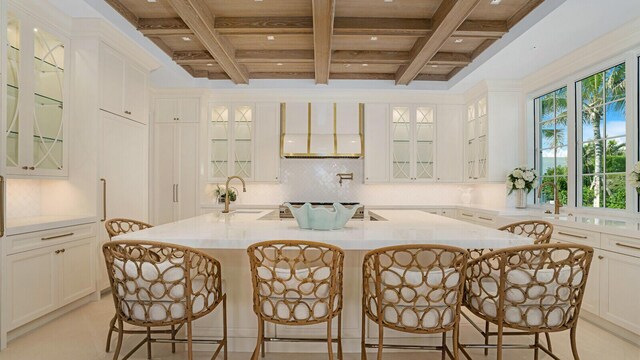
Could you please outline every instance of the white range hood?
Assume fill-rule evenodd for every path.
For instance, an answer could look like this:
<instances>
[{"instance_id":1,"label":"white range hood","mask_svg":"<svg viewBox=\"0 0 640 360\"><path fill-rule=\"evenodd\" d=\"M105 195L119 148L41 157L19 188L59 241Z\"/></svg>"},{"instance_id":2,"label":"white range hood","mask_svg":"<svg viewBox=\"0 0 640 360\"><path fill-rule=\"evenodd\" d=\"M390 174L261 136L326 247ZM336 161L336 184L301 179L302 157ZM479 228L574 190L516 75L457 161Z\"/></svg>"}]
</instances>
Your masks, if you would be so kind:
<instances>
[{"instance_id":1,"label":"white range hood","mask_svg":"<svg viewBox=\"0 0 640 360\"><path fill-rule=\"evenodd\" d=\"M363 150L363 124L364 104L352 103L281 103L281 156L288 158L358 158L362 156Z\"/></svg>"}]
</instances>

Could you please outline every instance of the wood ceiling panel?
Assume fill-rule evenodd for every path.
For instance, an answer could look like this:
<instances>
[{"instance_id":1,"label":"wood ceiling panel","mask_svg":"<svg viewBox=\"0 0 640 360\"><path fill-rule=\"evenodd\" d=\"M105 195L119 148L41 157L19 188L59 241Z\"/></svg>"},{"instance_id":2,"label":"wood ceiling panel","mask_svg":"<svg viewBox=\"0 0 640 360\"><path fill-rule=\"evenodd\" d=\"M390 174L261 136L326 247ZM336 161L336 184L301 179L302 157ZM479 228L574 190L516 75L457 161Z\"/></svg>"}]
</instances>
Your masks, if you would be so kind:
<instances>
[{"instance_id":1,"label":"wood ceiling panel","mask_svg":"<svg viewBox=\"0 0 640 360\"><path fill-rule=\"evenodd\" d=\"M205 71L219 73L224 71L221 66L220 66L214 62L211 66L209 66L205 64L196 64L190 65L191 68L195 70Z\"/></svg>"},{"instance_id":2,"label":"wood ceiling panel","mask_svg":"<svg viewBox=\"0 0 640 360\"><path fill-rule=\"evenodd\" d=\"M211 10L216 16L225 17L270 16L286 17L291 16L312 16L312 0L266 0L262 1L248 0L208 0L207 2Z\"/></svg>"},{"instance_id":3,"label":"wood ceiling panel","mask_svg":"<svg viewBox=\"0 0 640 360\"><path fill-rule=\"evenodd\" d=\"M448 74L455 69L455 66L435 65L438 67L434 67L431 65L427 65L422 69L421 74L431 74L446 75Z\"/></svg>"},{"instance_id":4,"label":"wood ceiling panel","mask_svg":"<svg viewBox=\"0 0 640 360\"><path fill-rule=\"evenodd\" d=\"M158 0L154 3L150 3L145 0L117 0L126 8L139 18L166 18L177 17L177 14L167 0Z\"/></svg>"},{"instance_id":5,"label":"wood ceiling panel","mask_svg":"<svg viewBox=\"0 0 640 360\"><path fill-rule=\"evenodd\" d=\"M183 40L183 35L175 35L173 36L162 36L161 39L168 47L174 51L190 51L203 50L205 49L202 43L198 39L197 37L192 35L188 36L191 40L187 41Z\"/></svg>"},{"instance_id":6,"label":"wood ceiling panel","mask_svg":"<svg viewBox=\"0 0 640 360\"><path fill-rule=\"evenodd\" d=\"M335 50L368 50L391 51L410 51L417 39L417 37L409 36L378 36L378 41L372 41L371 36L359 35L334 35L332 49Z\"/></svg>"},{"instance_id":7,"label":"wood ceiling panel","mask_svg":"<svg viewBox=\"0 0 640 360\"><path fill-rule=\"evenodd\" d=\"M399 65L389 64L367 64L367 66L363 66L363 64L357 63L351 64L332 64L330 70L332 74L335 73L376 73L393 74L398 70Z\"/></svg>"},{"instance_id":8,"label":"wood ceiling panel","mask_svg":"<svg viewBox=\"0 0 640 360\"><path fill-rule=\"evenodd\" d=\"M489 0L482 0L467 19L473 20L499 20L506 21L519 11L529 0L504 0L498 5L491 5Z\"/></svg>"},{"instance_id":9,"label":"wood ceiling panel","mask_svg":"<svg viewBox=\"0 0 640 360\"><path fill-rule=\"evenodd\" d=\"M450 52L467 53L471 53L483 43L487 39L479 38L465 38L453 37L448 39L440 49L441 52ZM462 38L462 43L456 43L455 41Z\"/></svg>"},{"instance_id":10,"label":"wood ceiling panel","mask_svg":"<svg viewBox=\"0 0 640 360\"><path fill-rule=\"evenodd\" d=\"M374 17L397 18L421 18L425 19L431 17L437 8L441 0L395 0L392 2L386 2L382 0L338 0L336 4L336 17Z\"/></svg>"},{"instance_id":11,"label":"wood ceiling panel","mask_svg":"<svg viewBox=\"0 0 640 360\"><path fill-rule=\"evenodd\" d=\"M226 36L233 46L238 50L313 50L313 34L296 34L294 35L274 35L274 40L268 40L266 35L230 35Z\"/></svg>"},{"instance_id":12,"label":"wood ceiling panel","mask_svg":"<svg viewBox=\"0 0 640 360\"><path fill-rule=\"evenodd\" d=\"M265 63L261 64L251 63L244 64L250 73L267 72L314 72L314 63L280 63L283 65L278 65L278 63Z\"/></svg>"}]
</instances>

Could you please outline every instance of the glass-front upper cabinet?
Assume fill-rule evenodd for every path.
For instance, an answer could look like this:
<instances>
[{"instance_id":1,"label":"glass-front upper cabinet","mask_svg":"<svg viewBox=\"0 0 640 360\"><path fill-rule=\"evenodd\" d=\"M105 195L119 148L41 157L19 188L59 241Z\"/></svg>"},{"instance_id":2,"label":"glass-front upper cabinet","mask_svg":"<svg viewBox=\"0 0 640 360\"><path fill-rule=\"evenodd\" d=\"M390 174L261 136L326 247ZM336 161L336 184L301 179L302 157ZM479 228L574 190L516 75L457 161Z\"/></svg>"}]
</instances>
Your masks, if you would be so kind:
<instances>
[{"instance_id":1,"label":"glass-front upper cabinet","mask_svg":"<svg viewBox=\"0 0 640 360\"><path fill-rule=\"evenodd\" d=\"M488 147L487 138L488 122L487 99L485 96L467 105L467 118L465 132L466 141L465 148L465 172L468 180L473 180L483 179L487 177L487 161Z\"/></svg>"},{"instance_id":2,"label":"glass-front upper cabinet","mask_svg":"<svg viewBox=\"0 0 640 360\"><path fill-rule=\"evenodd\" d=\"M430 106L410 105L403 106L391 106L391 132L392 154L391 179L398 181L434 180L434 108Z\"/></svg>"},{"instance_id":3,"label":"glass-front upper cabinet","mask_svg":"<svg viewBox=\"0 0 640 360\"><path fill-rule=\"evenodd\" d=\"M9 174L24 176L67 176L67 152L64 140L66 131L65 123L66 113L64 105L67 86L67 80L65 76L65 46L68 40L39 26L26 17L21 17L9 11L8 17L7 42L7 106L6 110L7 166Z\"/></svg>"},{"instance_id":4,"label":"glass-front upper cabinet","mask_svg":"<svg viewBox=\"0 0 640 360\"><path fill-rule=\"evenodd\" d=\"M209 144L209 168L208 173L209 181L224 181L227 177L236 175L250 181L253 177L254 109L254 105L242 104L211 104L209 114L208 136Z\"/></svg>"}]
</instances>

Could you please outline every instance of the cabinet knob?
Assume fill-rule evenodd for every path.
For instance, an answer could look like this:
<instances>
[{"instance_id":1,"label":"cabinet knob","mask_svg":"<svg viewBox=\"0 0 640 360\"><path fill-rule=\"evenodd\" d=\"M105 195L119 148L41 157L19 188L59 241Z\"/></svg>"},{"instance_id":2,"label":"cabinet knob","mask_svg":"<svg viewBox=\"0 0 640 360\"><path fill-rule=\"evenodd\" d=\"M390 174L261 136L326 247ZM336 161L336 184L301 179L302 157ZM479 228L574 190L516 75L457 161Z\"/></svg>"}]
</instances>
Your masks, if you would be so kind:
<instances>
[{"instance_id":1,"label":"cabinet knob","mask_svg":"<svg viewBox=\"0 0 640 360\"><path fill-rule=\"evenodd\" d=\"M24 170L28 170L28 167L27 166L23 166L22 169Z\"/></svg>"},{"instance_id":2,"label":"cabinet knob","mask_svg":"<svg viewBox=\"0 0 640 360\"><path fill-rule=\"evenodd\" d=\"M133 114L129 111L125 110L124 113L129 115Z\"/></svg>"},{"instance_id":3,"label":"cabinet knob","mask_svg":"<svg viewBox=\"0 0 640 360\"><path fill-rule=\"evenodd\" d=\"M599 261L600 260L604 259L604 256L600 255L598 257Z\"/></svg>"},{"instance_id":4,"label":"cabinet knob","mask_svg":"<svg viewBox=\"0 0 640 360\"><path fill-rule=\"evenodd\" d=\"M35 167L29 167L29 170L35 170Z\"/></svg>"}]
</instances>

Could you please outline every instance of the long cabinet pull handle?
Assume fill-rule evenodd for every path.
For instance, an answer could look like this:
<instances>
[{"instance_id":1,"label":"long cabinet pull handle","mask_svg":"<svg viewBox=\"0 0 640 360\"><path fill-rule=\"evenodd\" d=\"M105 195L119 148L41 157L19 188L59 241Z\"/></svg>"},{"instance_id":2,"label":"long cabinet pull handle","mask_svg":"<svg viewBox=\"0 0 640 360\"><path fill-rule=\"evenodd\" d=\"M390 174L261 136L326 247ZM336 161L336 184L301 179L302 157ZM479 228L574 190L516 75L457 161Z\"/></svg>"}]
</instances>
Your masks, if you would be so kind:
<instances>
[{"instance_id":1,"label":"long cabinet pull handle","mask_svg":"<svg viewBox=\"0 0 640 360\"><path fill-rule=\"evenodd\" d=\"M5 216L4 207L5 202L4 181L4 177L0 175L0 237L4 236L5 230Z\"/></svg>"},{"instance_id":2,"label":"long cabinet pull handle","mask_svg":"<svg viewBox=\"0 0 640 360\"><path fill-rule=\"evenodd\" d=\"M493 220L492 218L488 218L479 216L479 219L489 221L493 221Z\"/></svg>"},{"instance_id":3,"label":"long cabinet pull handle","mask_svg":"<svg viewBox=\"0 0 640 360\"><path fill-rule=\"evenodd\" d=\"M103 215L101 221L102 222L106 221L107 215L106 203L107 195L107 182L105 178L101 178L100 180L102 183L102 193L103 197L102 199Z\"/></svg>"},{"instance_id":4,"label":"long cabinet pull handle","mask_svg":"<svg viewBox=\"0 0 640 360\"><path fill-rule=\"evenodd\" d=\"M461 215L464 216L469 217L473 217L473 215L469 214L462 213Z\"/></svg>"},{"instance_id":5,"label":"long cabinet pull handle","mask_svg":"<svg viewBox=\"0 0 640 360\"><path fill-rule=\"evenodd\" d=\"M175 184L175 195L176 203L180 202L179 201L179 184Z\"/></svg>"},{"instance_id":6,"label":"long cabinet pull handle","mask_svg":"<svg viewBox=\"0 0 640 360\"><path fill-rule=\"evenodd\" d=\"M71 232L69 233L58 235L46 237L41 238L42 241L51 240L66 237L73 236L74 234L75 233Z\"/></svg>"},{"instance_id":7,"label":"long cabinet pull handle","mask_svg":"<svg viewBox=\"0 0 640 360\"><path fill-rule=\"evenodd\" d=\"M636 250L640 250L640 247L629 245L617 242L616 241L615 245L618 246L622 247Z\"/></svg>"},{"instance_id":8,"label":"long cabinet pull handle","mask_svg":"<svg viewBox=\"0 0 640 360\"><path fill-rule=\"evenodd\" d=\"M176 201L176 184L173 184L172 187L172 192L173 190L172 196L172 200L174 204Z\"/></svg>"},{"instance_id":9,"label":"long cabinet pull handle","mask_svg":"<svg viewBox=\"0 0 640 360\"><path fill-rule=\"evenodd\" d=\"M572 237L577 238L583 239L587 239L588 238L587 236L571 234L572 233L558 232L558 234Z\"/></svg>"}]
</instances>

